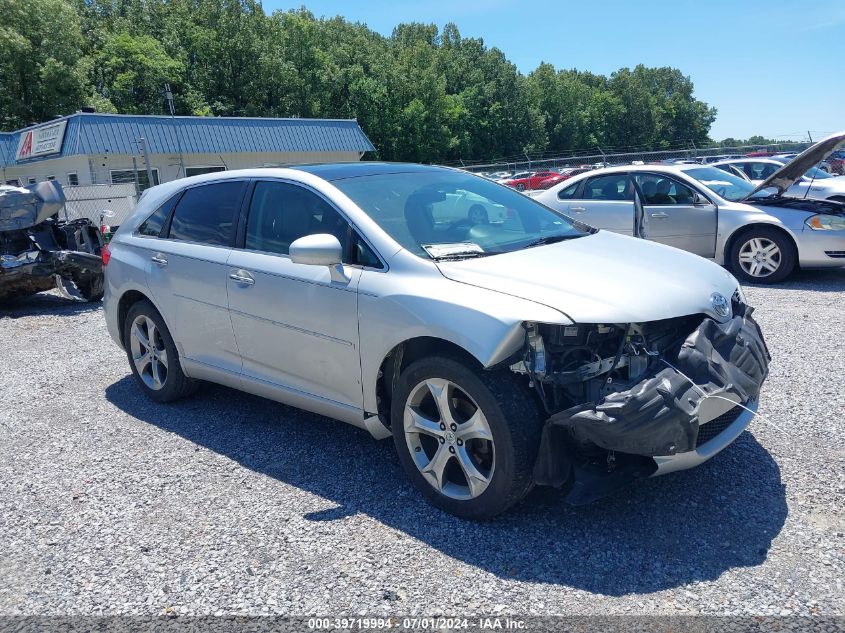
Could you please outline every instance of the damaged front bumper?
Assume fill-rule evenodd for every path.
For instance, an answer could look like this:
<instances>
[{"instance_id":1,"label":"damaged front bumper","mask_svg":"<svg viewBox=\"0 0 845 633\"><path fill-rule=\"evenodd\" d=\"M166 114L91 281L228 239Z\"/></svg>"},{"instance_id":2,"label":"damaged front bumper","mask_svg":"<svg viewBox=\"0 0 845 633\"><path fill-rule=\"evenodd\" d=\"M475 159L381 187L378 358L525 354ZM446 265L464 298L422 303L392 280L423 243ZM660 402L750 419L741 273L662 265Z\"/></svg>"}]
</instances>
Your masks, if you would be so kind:
<instances>
[{"instance_id":1,"label":"damaged front bumper","mask_svg":"<svg viewBox=\"0 0 845 633\"><path fill-rule=\"evenodd\" d=\"M725 448L745 429L756 410L760 388L768 373L769 354L758 325L751 316L752 309L737 302L733 318L722 324L706 317L679 345L671 345L658 352L651 350L648 369L624 387L610 392L606 388L600 397L573 405L553 413L545 423L534 473L535 484L567 488L567 501L574 504L589 503L639 479L696 466ZM547 375L542 378L547 384L556 377ZM608 385L615 381L609 373L606 379ZM621 353L614 358L617 363L623 358Z\"/></svg>"},{"instance_id":2,"label":"damaged front bumper","mask_svg":"<svg viewBox=\"0 0 845 633\"><path fill-rule=\"evenodd\" d=\"M0 264L0 301L29 295L57 287L66 297L78 300L88 300L102 292L102 260L100 256L82 252L65 250L53 251L32 250L15 256L4 255Z\"/></svg>"}]
</instances>

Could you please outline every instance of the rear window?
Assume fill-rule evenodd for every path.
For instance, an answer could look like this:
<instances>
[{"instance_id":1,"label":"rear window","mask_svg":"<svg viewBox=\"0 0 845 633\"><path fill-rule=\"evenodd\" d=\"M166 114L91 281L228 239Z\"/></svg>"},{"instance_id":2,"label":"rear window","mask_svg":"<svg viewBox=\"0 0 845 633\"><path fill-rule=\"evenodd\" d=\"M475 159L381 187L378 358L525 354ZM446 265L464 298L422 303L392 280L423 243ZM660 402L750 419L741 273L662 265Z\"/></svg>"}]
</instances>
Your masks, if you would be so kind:
<instances>
[{"instance_id":1,"label":"rear window","mask_svg":"<svg viewBox=\"0 0 845 633\"><path fill-rule=\"evenodd\" d=\"M245 181L227 181L198 186L186 190L175 209L168 236L172 239L222 246L233 246L238 214L246 183Z\"/></svg>"}]
</instances>

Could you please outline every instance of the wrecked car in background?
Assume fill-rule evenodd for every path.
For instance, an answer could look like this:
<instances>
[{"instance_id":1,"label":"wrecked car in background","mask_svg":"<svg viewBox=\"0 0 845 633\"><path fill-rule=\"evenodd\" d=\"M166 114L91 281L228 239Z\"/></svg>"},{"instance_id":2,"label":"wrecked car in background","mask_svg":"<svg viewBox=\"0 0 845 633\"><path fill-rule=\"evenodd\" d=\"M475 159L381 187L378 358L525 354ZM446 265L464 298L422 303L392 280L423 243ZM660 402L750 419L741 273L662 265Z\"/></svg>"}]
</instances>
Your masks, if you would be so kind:
<instances>
[{"instance_id":1,"label":"wrecked car in background","mask_svg":"<svg viewBox=\"0 0 845 633\"><path fill-rule=\"evenodd\" d=\"M197 379L220 383L353 424L381 439L392 435L402 466L417 489L434 504L458 516L479 519L497 515L524 497L535 483L560 486L571 503L588 503L638 479L698 465L729 445L750 424L770 357L737 280L714 263L678 249L591 228L554 211L515 190L457 170L409 164L349 163L216 173L187 178L149 189L108 246L104 311L110 336L123 348L139 389L155 402L171 401L190 394ZM507 213L503 222L440 218L433 210L447 197L460 194Z\"/></svg>"},{"instance_id":2,"label":"wrecked car in background","mask_svg":"<svg viewBox=\"0 0 845 633\"><path fill-rule=\"evenodd\" d=\"M103 295L103 276L101 256L103 242L99 229L88 219L69 220L58 218L65 201L61 186L55 181L47 181L26 187L0 185L0 302L5 302L57 287L66 298L82 301L97 301Z\"/></svg>"}]
</instances>

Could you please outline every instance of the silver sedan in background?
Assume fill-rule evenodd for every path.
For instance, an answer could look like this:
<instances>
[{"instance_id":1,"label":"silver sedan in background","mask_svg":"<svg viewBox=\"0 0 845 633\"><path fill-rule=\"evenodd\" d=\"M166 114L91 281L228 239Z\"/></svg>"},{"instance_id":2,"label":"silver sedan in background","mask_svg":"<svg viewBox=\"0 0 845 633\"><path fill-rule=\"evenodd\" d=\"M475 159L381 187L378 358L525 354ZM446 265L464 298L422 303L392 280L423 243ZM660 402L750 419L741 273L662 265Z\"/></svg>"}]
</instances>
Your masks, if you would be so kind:
<instances>
[{"instance_id":1,"label":"silver sedan in background","mask_svg":"<svg viewBox=\"0 0 845 633\"><path fill-rule=\"evenodd\" d=\"M809 198L845 202L845 176L835 176L815 166L811 166L803 175L787 188L783 195L788 197L799 198ZM758 186L789 163L791 159L785 157L775 156L768 158L745 158L728 160L716 162L712 165L748 179L753 185Z\"/></svg>"},{"instance_id":2,"label":"silver sedan in background","mask_svg":"<svg viewBox=\"0 0 845 633\"><path fill-rule=\"evenodd\" d=\"M694 253L728 267L741 280L759 283L777 283L797 268L823 268L845 266L845 202L798 198L789 194L789 189L811 167L845 143L845 132L820 142L772 173L757 186L737 175L710 165L635 165L601 169L578 176L537 195L535 199L552 208L595 227L659 242Z\"/></svg>"}]
</instances>

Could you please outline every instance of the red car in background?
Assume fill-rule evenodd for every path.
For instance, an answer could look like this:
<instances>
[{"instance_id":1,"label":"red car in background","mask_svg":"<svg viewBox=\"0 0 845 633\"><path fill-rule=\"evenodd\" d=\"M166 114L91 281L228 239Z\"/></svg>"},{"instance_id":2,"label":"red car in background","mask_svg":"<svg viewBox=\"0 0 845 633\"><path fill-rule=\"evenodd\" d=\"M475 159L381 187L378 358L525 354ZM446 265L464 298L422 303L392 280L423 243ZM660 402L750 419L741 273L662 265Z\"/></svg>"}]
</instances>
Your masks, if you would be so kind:
<instances>
[{"instance_id":1,"label":"red car in background","mask_svg":"<svg viewBox=\"0 0 845 633\"><path fill-rule=\"evenodd\" d=\"M549 179L559 178L562 174L552 171L538 171L525 174L516 174L513 178L500 180L500 183L514 188L520 191L547 188L559 180L551 180Z\"/></svg>"}]
</instances>

